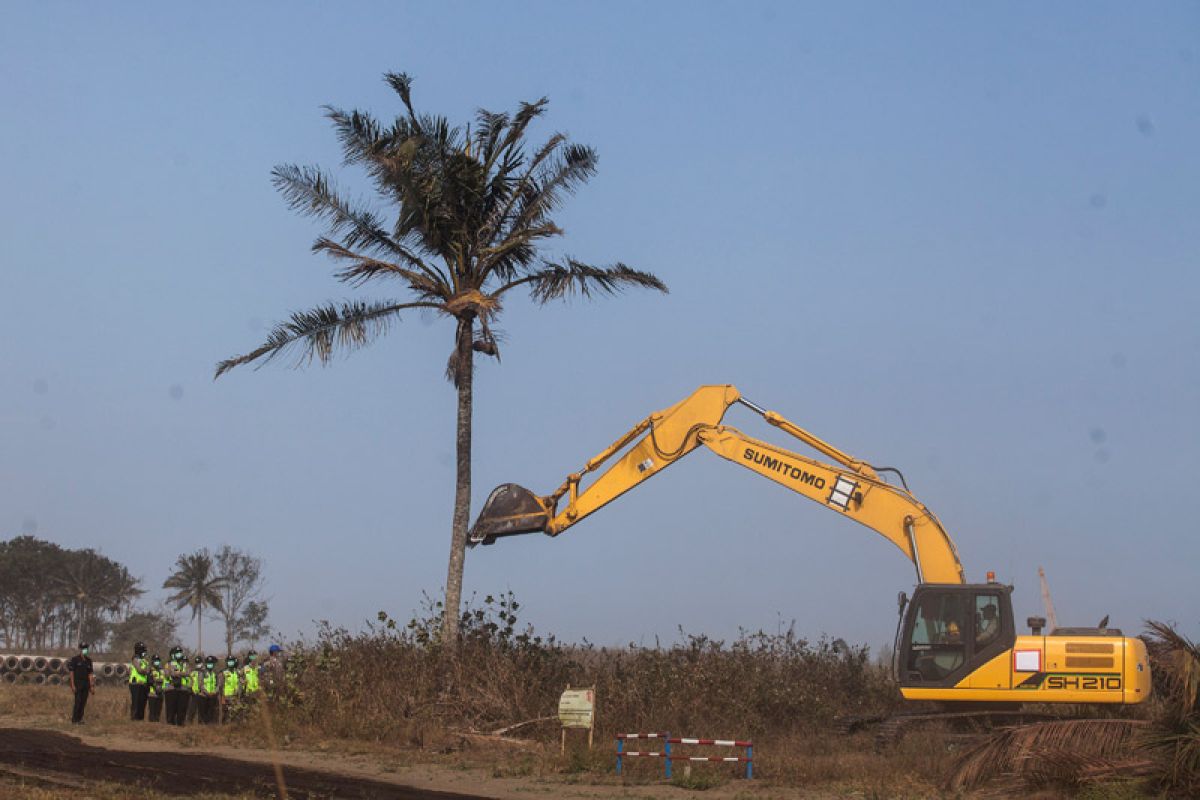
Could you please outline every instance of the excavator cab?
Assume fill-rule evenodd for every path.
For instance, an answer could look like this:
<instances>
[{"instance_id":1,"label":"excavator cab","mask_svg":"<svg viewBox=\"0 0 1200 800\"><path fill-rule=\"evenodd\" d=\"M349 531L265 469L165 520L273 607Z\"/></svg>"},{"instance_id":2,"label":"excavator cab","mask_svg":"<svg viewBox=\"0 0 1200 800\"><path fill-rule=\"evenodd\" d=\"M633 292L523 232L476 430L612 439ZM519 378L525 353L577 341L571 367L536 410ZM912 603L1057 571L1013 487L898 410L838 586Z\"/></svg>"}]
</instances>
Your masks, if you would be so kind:
<instances>
[{"instance_id":1,"label":"excavator cab","mask_svg":"<svg viewBox=\"0 0 1200 800\"><path fill-rule=\"evenodd\" d=\"M898 644L897 679L902 687L924 688L955 687L967 676L1013 647L1016 638L1011 599L1012 587L994 583L980 584L919 584L904 613Z\"/></svg>"}]
</instances>

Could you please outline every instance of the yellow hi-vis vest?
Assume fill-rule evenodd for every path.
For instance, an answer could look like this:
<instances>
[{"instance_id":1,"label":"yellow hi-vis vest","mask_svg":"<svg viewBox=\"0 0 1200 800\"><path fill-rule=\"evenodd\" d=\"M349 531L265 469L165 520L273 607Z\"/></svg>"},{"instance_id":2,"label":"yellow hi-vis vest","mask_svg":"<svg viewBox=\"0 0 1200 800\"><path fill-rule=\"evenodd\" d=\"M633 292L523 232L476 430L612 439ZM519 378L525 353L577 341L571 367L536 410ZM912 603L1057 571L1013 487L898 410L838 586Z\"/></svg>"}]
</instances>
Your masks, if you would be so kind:
<instances>
[{"instance_id":1,"label":"yellow hi-vis vest","mask_svg":"<svg viewBox=\"0 0 1200 800\"><path fill-rule=\"evenodd\" d=\"M260 688L259 668L254 665L246 665L243 670L245 681L245 689L248 694L257 693Z\"/></svg>"},{"instance_id":2,"label":"yellow hi-vis vest","mask_svg":"<svg viewBox=\"0 0 1200 800\"><path fill-rule=\"evenodd\" d=\"M159 669L152 668L150 674L150 684L149 693L151 697L158 697L163 693L165 677L164 672Z\"/></svg>"},{"instance_id":3,"label":"yellow hi-vis vest","mask_svg":"<svg viewBox=\"0 0 1200 800\"><path fill-rule=\"evenodd\" d=\"M143 658L134 658L130 663L130 669L129 684L146 684L148 680L149 666L147 660Z\"/></svg>"},{"instance_id":4,"label":"yellow hi-vis vest","mask_svg":"<svg viewBox=\"0 0 1200 800\"><path fill-rule=\"evenodd\" d=\"M215 671L210 671L206 670L203 676L203 693L206 695L214 695L217 690L217 676Z\"/></svg>"},{"instance_id":5,"label":"yellow hi-vis vest","mask_svg":"<svg viewBox=\"0 0 1200 800\"><path fill-rule=\"evenodd\" d=\"M228 669L223 672L223 684L222 689L225 697L232 697L237 695L240 683L237 671Z\"/></svg>"}]
</instances>

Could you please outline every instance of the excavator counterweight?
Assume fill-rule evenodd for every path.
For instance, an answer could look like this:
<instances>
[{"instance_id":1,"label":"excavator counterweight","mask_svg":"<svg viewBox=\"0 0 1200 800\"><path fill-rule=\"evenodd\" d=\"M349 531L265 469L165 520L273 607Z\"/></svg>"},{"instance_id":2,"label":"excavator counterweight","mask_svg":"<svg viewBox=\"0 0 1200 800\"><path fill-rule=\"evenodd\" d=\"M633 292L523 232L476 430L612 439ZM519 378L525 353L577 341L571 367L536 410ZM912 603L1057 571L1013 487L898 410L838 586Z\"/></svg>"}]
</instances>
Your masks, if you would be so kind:
<instances>
[{"instance_id":1,"label":"excavator counterweight","mask_svg":"<svg viewBox=\"0 0 1200 800\"><path fill-rule=\"evenodd\" d=\"M518 484L506 483L495 488L489 496L469 534L469 544L474 545L480 544L487 545L493 544L498 537L545 531L552 516L543 499Z\"/></svg>"}]
</instances>

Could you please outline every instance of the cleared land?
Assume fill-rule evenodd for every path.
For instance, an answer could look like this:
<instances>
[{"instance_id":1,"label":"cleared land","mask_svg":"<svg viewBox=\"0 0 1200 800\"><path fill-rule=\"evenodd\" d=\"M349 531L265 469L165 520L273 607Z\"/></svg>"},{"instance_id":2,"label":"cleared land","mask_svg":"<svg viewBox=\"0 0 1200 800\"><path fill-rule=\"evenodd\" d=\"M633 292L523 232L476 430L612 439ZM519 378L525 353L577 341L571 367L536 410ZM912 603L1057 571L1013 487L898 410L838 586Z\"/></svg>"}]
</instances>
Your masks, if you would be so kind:
<instances>
[{"instance_id":1,"label":"cleared land","mask_svg":"<svg viewBox=\"0 0 1200 800\"><path fill-rule=\"evenodd\" d=\"M11 785L66 790L87 789L97 783L135 787L169 795L234 795L271 796L277 794L277 781L273 765L206 754L148 750L136 751L108 749L83 743L80 739L57 731L5 728L0 729L0 772ZM382 800L470 800L479 796L414 788L336 773L296 767L289 764L281 767L288 795L303 800L310 798L378 798Z\"/></svg>"}]
</instances>

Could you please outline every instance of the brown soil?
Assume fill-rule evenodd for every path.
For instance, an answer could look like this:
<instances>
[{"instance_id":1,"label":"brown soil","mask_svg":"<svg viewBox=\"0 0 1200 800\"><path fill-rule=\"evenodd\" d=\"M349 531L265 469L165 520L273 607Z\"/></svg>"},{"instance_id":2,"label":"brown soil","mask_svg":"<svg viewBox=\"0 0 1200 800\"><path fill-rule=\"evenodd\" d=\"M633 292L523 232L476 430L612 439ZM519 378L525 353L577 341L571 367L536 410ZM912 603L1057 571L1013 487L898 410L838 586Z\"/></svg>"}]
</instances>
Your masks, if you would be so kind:
<instances>
[{"instance_id":1,"label":"brown soil","mask_svg":"<svg viewBox=\"0 0 1200 800\"><path fill-rule=\"evenodd\" d=\"M0 775L6 773L30 782L63 787L79 786L81 780L123 784L170 794L249 794L266 797L279 796L273 765L209 755L158 751L113 750L85 744L78 738L57 731L4 728L0 732ZM402 800L477 800L478 796L414 788L365 778L281 765L288 798L372 798Z\"/></svg>"}]
</instances>

